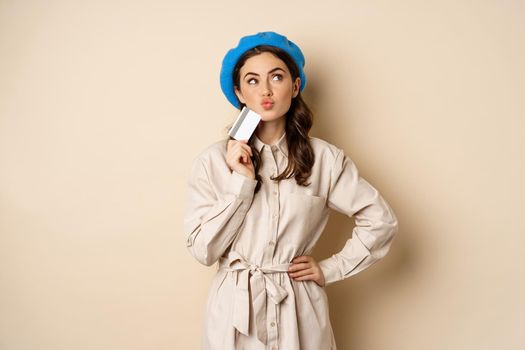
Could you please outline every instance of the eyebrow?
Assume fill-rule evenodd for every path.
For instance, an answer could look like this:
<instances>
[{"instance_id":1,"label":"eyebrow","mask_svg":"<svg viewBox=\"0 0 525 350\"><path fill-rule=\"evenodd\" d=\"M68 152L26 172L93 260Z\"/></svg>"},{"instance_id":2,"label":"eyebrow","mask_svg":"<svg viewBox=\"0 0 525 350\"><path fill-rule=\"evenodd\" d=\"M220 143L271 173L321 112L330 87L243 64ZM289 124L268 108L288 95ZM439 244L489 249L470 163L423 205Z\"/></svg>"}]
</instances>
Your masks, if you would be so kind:
<instances>
[{"instance_id":1,"label":"eyebrow","mask_svg":"<svg viewBox=\"0 0 525 350\"><path fill-rule=\"evenodd\" d=\"M277 67L275 68L274 68L268 72L268 74L272 73L278 70L280 70L284 72L284 69L280 68L281 67ZM259 74L252 72L247 72L244 77L245 78L247 77L245 76L252 75L259 76Z\"/></svg>"}]
</instances>

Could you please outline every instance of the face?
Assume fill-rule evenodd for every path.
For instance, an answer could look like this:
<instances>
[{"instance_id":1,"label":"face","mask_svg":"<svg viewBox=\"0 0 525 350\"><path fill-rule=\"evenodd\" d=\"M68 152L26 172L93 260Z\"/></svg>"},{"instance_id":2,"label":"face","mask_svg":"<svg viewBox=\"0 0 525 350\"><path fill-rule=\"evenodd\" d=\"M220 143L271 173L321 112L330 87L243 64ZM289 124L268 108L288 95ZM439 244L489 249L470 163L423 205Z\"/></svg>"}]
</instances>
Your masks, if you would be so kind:
<instances>
[{"instance_id":1,"label":"face","mask_svg":"<svg viewBox=\"0 0 525 350\"><path fill-rule=\"evenodd\" d=\"M263 52L246 60L245 64L241 67L239 76L240 80L239 84L241 89L235 87L235 92L240 101L248 107L261 115L262 121L272 121L281 119L288 111L290 107L292 98L298 96L300 85L300 77L293 81L291 74L285 63L280 59L271 53L267 52Z\"/></svg>"}]
</instances>

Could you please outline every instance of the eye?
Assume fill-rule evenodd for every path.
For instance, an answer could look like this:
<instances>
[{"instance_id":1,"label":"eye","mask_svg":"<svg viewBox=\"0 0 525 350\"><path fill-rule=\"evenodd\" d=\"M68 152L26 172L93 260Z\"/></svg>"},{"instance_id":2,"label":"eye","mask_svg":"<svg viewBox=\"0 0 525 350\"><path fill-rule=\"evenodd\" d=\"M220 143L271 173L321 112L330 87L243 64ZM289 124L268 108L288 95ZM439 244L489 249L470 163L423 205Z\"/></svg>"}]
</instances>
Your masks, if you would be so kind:
<instances>
[{"instance_id":1,"label":"eye","mask_svg":"<svg viewBox=\"0 0 525 350\"><path fill-rule=\"evenodd\" d=\"M247 80L247 82L249 85L253 85L257 83L257 79L253 78L251 78Z\"/></svg>"},{"instance_id":2,"label":"eye","mask_svg":"<svg viewBox=\"0 0 525 350\"><path fill-rule=\"evenodd\" d=\"M275 81L281 81L283 78L284 77L280 74L276 74L271 78Z\"/></svg>"}]
</instances>

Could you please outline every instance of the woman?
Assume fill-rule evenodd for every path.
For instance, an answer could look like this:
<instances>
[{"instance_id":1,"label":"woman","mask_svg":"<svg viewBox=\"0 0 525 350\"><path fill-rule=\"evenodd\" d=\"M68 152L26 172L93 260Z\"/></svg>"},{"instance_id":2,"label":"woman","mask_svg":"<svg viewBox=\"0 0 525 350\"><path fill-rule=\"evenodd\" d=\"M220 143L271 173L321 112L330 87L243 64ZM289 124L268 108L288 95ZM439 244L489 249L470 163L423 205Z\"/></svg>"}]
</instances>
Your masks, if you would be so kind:
<instances>
[{"instance_id":1,"label":"woman","mask_svg":"<svg viewBox=\"0 0 525 350\"><path fill-rule=\"evenodd\" d=\"M324 287L328 284L345 279L368 267L387 254L398 225L395 214L376 189L360 176L352 160L339 148L323 140L308 135L312 122L312 114L300 95L307 81L303 70L304 57L299 47L285 37L274 32L262 32L244 37L224 57L221 72L221 87L228 100L237 108L248 107L261 115L261 120L250 140L225 139L214 143L199 154L194 161L189 182L187 209L184 223L187 246L191 254L202 264L209 265L219 262L219 269L213 280L208 298L204 327L203 348L220 350L243 349L327 350L336 348L329 316L328 302ZM330 208L355 218L356 224L352 236L340 252L318 262L310 255L327 222Z\"/></svg>"}]
</instances>

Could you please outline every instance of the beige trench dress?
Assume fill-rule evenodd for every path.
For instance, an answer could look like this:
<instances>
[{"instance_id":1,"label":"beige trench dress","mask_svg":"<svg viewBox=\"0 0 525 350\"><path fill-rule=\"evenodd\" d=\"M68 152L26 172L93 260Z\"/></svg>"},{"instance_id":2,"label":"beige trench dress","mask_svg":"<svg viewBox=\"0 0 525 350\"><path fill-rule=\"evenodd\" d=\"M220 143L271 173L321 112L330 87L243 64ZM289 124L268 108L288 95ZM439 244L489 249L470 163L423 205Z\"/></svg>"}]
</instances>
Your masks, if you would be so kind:
<instances>
[{"instance_id":1,"label":"beige trench dress","mask_svg":"<svg viewBox=\"0 0 525 350\"><path fill-rule=\"evenodd\" d=\"M259 172L263 179L261 190L254 195L256 181L229 169L225 159L227 141L221 140L208 147L195 158L188 183L187 209L184 220L185 240L190 253L200 262L208 266L218 262L218 271L211 283L203 326L202 348L206 350L278 350L324 350L337 349L330 322L327 296L324 288L312 281L295 281L286 274L293 257L310 254L324 229L331 209L355 218L355 229L341 251L319 262L326 280L326 285L349 277L367 268L387 253L398 227L397 219L391 208L374 187L361 177L354 163L341 149L319 138L309 137L316 157L308 187L298 186L293 178L279 182L270 180L270 176L281 173L287 165L288 150L285 135L274 145L267 145L255 136L256 146L261 155L262 164Z\"/></svg>"}]
</instances>

